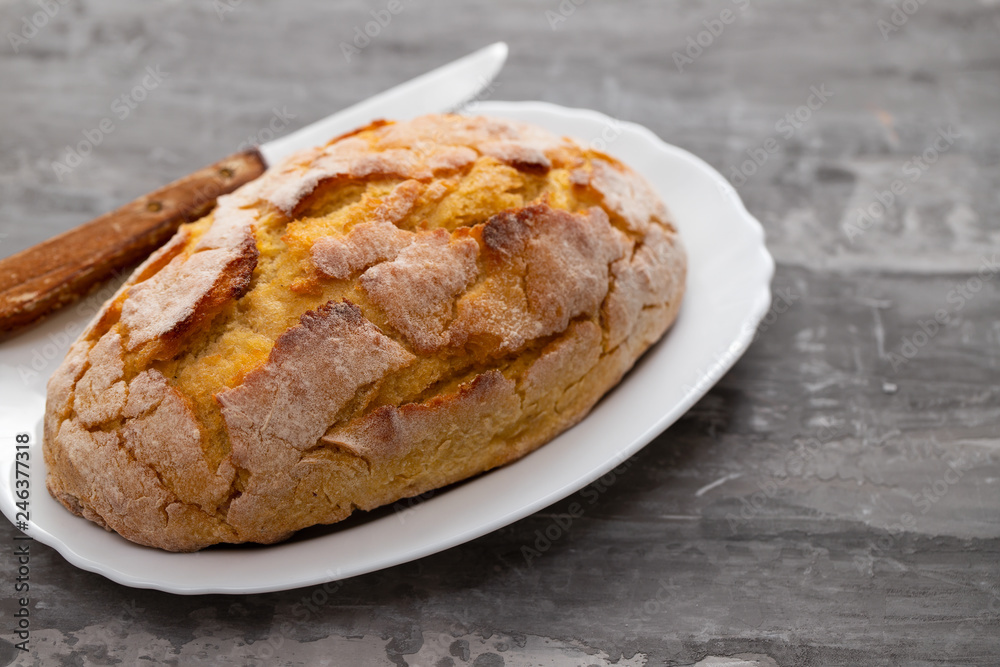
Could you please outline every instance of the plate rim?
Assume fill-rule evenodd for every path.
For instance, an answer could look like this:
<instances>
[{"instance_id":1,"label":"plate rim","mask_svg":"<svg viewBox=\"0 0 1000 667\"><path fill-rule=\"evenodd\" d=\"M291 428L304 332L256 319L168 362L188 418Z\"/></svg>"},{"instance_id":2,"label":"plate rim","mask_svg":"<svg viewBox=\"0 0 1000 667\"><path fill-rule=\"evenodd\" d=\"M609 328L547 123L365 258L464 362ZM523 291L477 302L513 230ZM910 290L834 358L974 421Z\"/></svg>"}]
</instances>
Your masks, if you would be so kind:
<instances>
[{"instance_id":1,"label":"plate rim","mask_svg":"<svg viewBox=\"0 0 1000 667\"><path fill-rule=\"evenodd\" d=\"M472 108L476 114L500 116L511 110L556 116L567 115L605 124L611 123L638 135L653 149L674 159L680 159L696 168L716 184L721 194L730 198L741 220L754 233L753 251L764 270L764 279L751 300L748 290L748 305L744 325L725 351L705 372L701 382L690 388L680 400L666 408L651 426L616 452L605 464L589 471L590 480L580 484L578 480L554 489L524 506L475 525L475 529L455 533L451 537L407 550L401 549L373 565L341 575L340 570L318 573L311 571L300 577L291 574L280 581L274 580L259 584L206 586L131 574L80 553L73 546L32 521L25 534L54 549L71 564L126 586L184 595L205 594L251 594L295 589L357 576L401 564L452 548L531 515L570 495L611 471L642 449L679 419L722 378L751 345L756 329L771 304L771 283L776 265L765 244L763 226L747 209L733 186L715 169L701 158L684 149L666 142L646 127L634 122L617 119L592 109L573 108L542 101L494 101L475 102ZM13 515L13 497L9 482L13 459L4 447L0 459L0 508L9 520ZM32 450L45 465L37 425ZM265 550L281 550L283 544L260 547ZM198 558L196 553L172 556ZM32 487L46 493L41 483ZM283 543L288 548L297 543ZM140 549L149 549L140 545L133 545Z\"/></svg>"}]
</instances>

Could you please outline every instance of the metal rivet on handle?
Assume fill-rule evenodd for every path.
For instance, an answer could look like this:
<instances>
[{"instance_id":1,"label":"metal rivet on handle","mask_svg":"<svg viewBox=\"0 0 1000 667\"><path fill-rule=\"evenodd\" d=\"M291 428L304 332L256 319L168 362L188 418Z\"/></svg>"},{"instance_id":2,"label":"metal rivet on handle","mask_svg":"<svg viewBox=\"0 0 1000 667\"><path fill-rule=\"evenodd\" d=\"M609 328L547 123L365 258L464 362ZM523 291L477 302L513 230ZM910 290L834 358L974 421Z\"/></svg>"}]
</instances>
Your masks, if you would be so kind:
<instances>
[{"instance_id":1,"label":"metal rivet on handle","mask_svg":"<svg viewBox=\"0 0 1000 667\"><path fill-rule=\"evenodd\" d=\"M162 204L158 201L149 201L146 207L148 211L153 212L159 212L162 208Z\"/></svg>"}]
</instances>

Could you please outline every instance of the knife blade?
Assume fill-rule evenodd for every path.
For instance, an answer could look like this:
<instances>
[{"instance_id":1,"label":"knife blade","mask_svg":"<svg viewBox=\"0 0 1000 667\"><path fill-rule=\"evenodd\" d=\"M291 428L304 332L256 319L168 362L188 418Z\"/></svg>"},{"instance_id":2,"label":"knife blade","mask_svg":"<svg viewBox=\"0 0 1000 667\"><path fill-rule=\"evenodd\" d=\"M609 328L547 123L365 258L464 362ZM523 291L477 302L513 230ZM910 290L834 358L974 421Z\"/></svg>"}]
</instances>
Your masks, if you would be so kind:
<instances>
[{"instance_id":1,"label":"knife blade","mask_svg":"<svg viewBox=\"0 0 1000 667\"><path fill-rule=\"evenodd\" d=\"M170 238L182 223L199 219L213 208L217 198L260 176L265 170L299 149L320 145L337 136L381 118L408 119L422 114L452 110L474 97L489 85L505 63L508 48L500 41L315 122L288 135L231 156L177 180L93 220L0 261L0 337L21 328L80 298L106 279L137 263Z\"/></svg>"},{"instance_id":2,"label":"knife blade","mask_svg":"<svg viewBox=\"0 0 1000 667\"><path fill-rule=\"evenodd\" d=\"M290 134L258 146L268 165L273 165L295 151L323 144L330 139L381 118L407 120L421 115L455 109L487 87L500 71L507 57L508 47L504 42L498 42L374 96Z\"/></svg>"}]
</instances>

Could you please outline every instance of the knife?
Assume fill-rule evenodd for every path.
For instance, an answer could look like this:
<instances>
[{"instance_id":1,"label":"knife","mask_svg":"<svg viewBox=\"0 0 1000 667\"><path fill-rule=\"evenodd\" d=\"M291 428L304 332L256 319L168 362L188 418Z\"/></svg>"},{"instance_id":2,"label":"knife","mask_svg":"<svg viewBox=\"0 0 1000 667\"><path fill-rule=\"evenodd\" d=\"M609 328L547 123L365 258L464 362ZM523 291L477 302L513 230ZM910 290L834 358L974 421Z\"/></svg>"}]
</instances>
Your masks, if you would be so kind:
<instances>
[{"instance_id":1,"label":"knife","mask_svg":"<svg viewBox=\"0 0 1000 667\"><path fill-rule=\"evenodd\" d=\"M424 74L273 141L230 156L171 183L91 221L0 261L0 334L9 333L79 299L103 281L138 262L170 238L181 223L199 219L213 208L217 198L260 176L266 169L298 150L319 145L382 117L401 121L425 114L459 109L486 88L503 67L508 51L506 43L499 42Z\"/></svg>"}]
</instances>

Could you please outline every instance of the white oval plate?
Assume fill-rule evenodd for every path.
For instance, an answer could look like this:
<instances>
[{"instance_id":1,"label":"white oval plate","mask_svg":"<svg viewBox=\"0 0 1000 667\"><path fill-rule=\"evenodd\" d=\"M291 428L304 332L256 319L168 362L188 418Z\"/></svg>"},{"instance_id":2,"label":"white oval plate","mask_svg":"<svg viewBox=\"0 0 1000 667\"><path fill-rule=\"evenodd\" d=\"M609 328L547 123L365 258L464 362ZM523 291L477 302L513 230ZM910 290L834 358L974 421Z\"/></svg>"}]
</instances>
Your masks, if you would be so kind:
<instances>
[{"instance_id":1,"label":"white oval plate","mask_svg":"<svg viewBox=\"0 0 1000 667\"><path fill-rule=\"evenodd\" d=\"M402 501L393 508L350 519L339 526L309 530L280 545L212 548L194 554L176 554L138 546L64 510L44 489L45 469L40 443L45 383L87 321L87 308L73 307L0 346L0 510L15 523L15 433L30 432L30 536L58 550L72 564L126 585L178 593L253 593L289 589L350 577L413 560L471 540L533 513L578 490L617 467L671 425L717 382L744 352L769 304L773 261L765 247L761 225L745 210L736 192L721 175L693 154L664 143L645 127L615 120L593 111L569 109L538 102L487 102L477 104L473 112L534 122L560 135L572 136L618 158L643 174L660 194L674 216L689 257L687 290L678 320L662 341L649 350L622 383L607 395L583 422L523 459L417 502Z\"/></svg>"}]
</instances>

